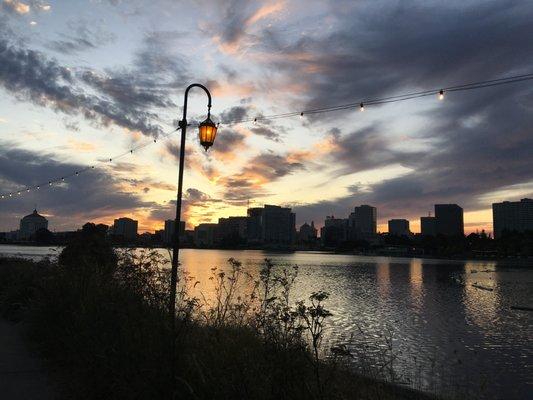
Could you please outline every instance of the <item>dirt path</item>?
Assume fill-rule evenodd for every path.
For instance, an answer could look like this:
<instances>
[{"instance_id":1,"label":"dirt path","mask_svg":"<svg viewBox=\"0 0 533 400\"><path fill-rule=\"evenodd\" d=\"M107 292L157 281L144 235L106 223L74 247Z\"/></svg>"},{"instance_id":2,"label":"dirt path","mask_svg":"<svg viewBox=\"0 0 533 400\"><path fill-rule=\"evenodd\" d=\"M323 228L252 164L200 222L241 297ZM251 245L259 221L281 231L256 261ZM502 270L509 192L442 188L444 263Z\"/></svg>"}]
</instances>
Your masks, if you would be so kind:
<instances>
[{"instance_id":1,"label":"dirt path","mask_svg":"<svg viewBox=\"0 0 533 400\"><path fill-rule=\"evenodd\" d=\"M45 373L43 372L42 363L30 354L20 332L20 328L15 325L0 318L0 399L5 400L50 400L54 398L53 394Z\"/></svg>"}]
</instances>

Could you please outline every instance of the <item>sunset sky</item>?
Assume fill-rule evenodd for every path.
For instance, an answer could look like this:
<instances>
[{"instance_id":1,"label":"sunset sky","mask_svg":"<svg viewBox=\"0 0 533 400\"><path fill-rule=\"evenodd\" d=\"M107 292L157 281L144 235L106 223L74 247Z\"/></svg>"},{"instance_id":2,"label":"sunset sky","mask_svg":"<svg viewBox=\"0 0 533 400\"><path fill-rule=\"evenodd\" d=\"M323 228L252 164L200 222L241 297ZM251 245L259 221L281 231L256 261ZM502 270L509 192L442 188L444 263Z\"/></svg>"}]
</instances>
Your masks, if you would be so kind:
<instances>
[{"instance_id":1,"label":"sunset sky","mask_svg":"<svg viewBox=\"0 0 533 400\"><path fill-rule=\"evenodd\" d=\"M533 72L533 1L329 0L246 1L236 0L66 0L62 1L0 0L0 193L15 192L109 158L173 130L181 116L184 88L194 81L206 85L213 94L213 118L214 122L308 109ZM465 231L492 230L491 202L533 197L533 82L448 94L442 102L433 96L409 101L316 115L221 127L214 147L206 153L199 145L195 128L188 131L185 183L185 217L189 228L201 222L216 222L220 216L245 215L247 205L279 204L294 208L298 225L313 220L321 227L327 214L345 218L357 204L371 204L378 208L378 229L384 232L389 218L408 218L413 231L419 232L419 217L433 210L434 203L457 203L465 209ZM87 221L110 223L119 215L138 219L140 231L161 229L164 220L174 216L179 138L178 132L141 150L49 188L0 200L0 231L17 230L19 219L36 208L49 219L51 231L74 230ZM191 91L189 121L205 119L206 99L202 90Z\"/></svg>"}]
</instances>

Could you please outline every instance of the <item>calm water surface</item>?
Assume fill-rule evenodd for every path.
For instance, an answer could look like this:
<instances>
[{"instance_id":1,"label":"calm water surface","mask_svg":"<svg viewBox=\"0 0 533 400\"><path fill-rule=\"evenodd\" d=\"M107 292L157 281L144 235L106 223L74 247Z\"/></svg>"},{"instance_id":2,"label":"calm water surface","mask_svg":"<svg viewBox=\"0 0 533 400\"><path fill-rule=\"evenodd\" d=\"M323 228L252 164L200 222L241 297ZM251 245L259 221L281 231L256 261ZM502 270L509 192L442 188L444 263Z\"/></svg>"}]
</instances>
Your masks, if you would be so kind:
<instances>
[{"instance_id":1,"label":"calm water surface","mask_svg":"<svg viewBox=\"0 0 533 400\"><path fill-rule=\"evenodd\" d=\"M533 307L533 265L527 263L484 261L453 261L327 254L316 252L298 252L286 254L249 250L245 251L201 250L186 249L181 251L180 260L185 269L200 282L199 289L208 297L212 294L211 267L227 268L226 260L231 257L238 259L253 274L257 273L264 258L271 258L277 266L299 265L299 273L294 290L294 300L305 298L313 291L324 290L331 294L326 306L333 314L328 327L328 344L347 343L354 352L368 345L366 353L371 355L369 363L380 364L382 354L394 355L393 369L399 381L415 387L439 393L471 393L483 398L520 399L533 398L533 312L513 310L511 306ZM0 246L0 254L15 254L35 258L56 253L54 248L7 246Z\"/></svg>"}]
</instances>

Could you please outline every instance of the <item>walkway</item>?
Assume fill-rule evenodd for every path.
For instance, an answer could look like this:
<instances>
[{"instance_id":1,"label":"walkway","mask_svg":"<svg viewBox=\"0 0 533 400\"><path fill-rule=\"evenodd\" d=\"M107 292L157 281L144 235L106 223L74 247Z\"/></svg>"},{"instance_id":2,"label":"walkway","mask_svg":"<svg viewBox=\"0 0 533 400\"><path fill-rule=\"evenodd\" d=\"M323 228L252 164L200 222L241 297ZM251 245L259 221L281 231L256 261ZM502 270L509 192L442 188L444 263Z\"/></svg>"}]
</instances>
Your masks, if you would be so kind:
<instances>
[{"instance_id":1,"label":"walkway","mask_svg":"<svg viewBox=\"0 0 533 400\"><path fill-rule=\"evenodd\" d=\"M52 391L42 367L42 363L30 354L25 344L18 326L0 318L0 398L3 400L49 400L53 399Z\"/></svg>"}]
</instances>

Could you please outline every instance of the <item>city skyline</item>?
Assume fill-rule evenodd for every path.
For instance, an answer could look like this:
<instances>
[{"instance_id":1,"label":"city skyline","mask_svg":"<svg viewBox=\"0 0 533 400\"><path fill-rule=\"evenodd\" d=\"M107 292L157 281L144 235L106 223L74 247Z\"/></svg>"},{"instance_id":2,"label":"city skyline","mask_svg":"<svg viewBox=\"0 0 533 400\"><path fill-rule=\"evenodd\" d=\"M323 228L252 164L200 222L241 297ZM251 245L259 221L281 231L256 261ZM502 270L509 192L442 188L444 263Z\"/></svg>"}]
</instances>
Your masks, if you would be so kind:
<instances>
[{"instance_id":1,"label":"city skyline","mask_svg":"<svg viewBox=\"0 0 533 400\"><path fill-rule=\"evenodd\" d=\"M357 231L360 238L365 236L386 233L400 236L413 234L432 235L464 236L475 232L466 232L464 221L464 210L458 204L435 204L433 217L430 212L428 216L421 215L419 219L421 228L418 232L411 229L411 221L401 218L394 218L387 221L388 230L382 232L378 227L376 215L379 215L377 208L370 205L362 205L353 207L353 212L344 216L327 215L316 221L312 220L310 226L307 220L300 224L296 224L296 215L291 208L284 208L278 205L264 205L260 207L248 208L246 215L222 217L215 222L202 222L193 226L188 226L190 232L201 226L219 226L224 223L226 229L238 231L242 236L241 220L253 219L255 214L261 215L263 210L278 209L286 211L296 234L304 228L307 236L310 231L320 232L322 237L324 228L330 225L341 225L347 229ZM480 230L495 237L501 236L503 230L523 232L529 230L533 230L533 199L524 198L517 202L506 200L492 204L491 208L493 216L491 230ZM163 232L162 241L167 244L172 242L175 222L172 218L160 222L162 223L152 231L138 231L138 221L121 215L112 223L102 223L108 226L112 234L119 235L132 239L138 234ZM46 216L39 214L35 208L32 213L22 217L19 223L21 232L23 232L23 222L36 216L41 219ZM187 222L182 219L180 223L180 232L184 233L187 227ZM5 233L12 233L18 230L10 229ZM35 232L38 228L33 228L31 233ZM283 222L274 225L283 226ZM48 228L48 220L44 228ZM75 227L75 231L81 227ZM126 234L128 228L130 233ZM347 237L344 239L355 239Z\"/></svg>"},{"instance_id":2,"label":"city skyline","mask_svg":"<svg viewBox=\"0 0 533 400\"><path fill-rule=\"evenodd\" d=\"M204 2L156 0L157 7L140 0L132 2L109 1L33 2L0 0L0 187L7 192L85 167L95 160L114 155L171 130L179 114L183 90L192 80L207 84L213 94L213 117L215 121L342 104L350 101L526 73L533 57L526 39L532 37L533 4L477 1L451 3L415 1L406 6L381 2L286 1L254 2L214 2L208 7ZM356 204L372 204L378 208L378 231L386 232L388 219L409 219L411 231L420 232L419 216L426 215L435 203L457 203L464 208L465 233L483 229L492 231L492 203L533 197L532 86L518 84L462 93L446 93L443 102L435 96L395 104L358 107L325 115L220 127L218 140L208 154L189 135L183 219L192 226L235 215L246 215L247 205L280 204L294 209L297 226L314 220L319 229L326 215L347 216ZM160 229L162 221L173 217L177 170L178 136L39 193L25 194L0 203L0 231L14 229L20 218L35 208L56 223L57 230L71 230L86 221L107 222L125 216L139 221L140 232ZM191 121L202 118L203 97L191 96ZM308 20L324 20L324 30L311 29ZM185 16L183 25L175 29L176 14ZM485 46L487 36L492 38L491 46Z\"/></svg>"}]
</instances>

